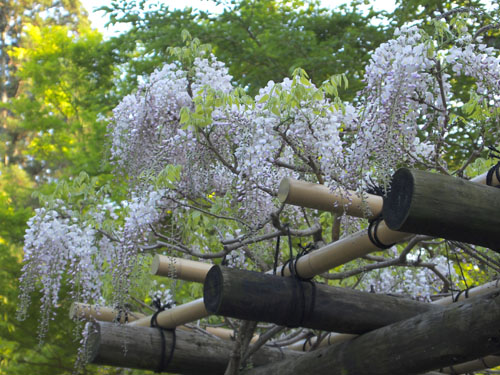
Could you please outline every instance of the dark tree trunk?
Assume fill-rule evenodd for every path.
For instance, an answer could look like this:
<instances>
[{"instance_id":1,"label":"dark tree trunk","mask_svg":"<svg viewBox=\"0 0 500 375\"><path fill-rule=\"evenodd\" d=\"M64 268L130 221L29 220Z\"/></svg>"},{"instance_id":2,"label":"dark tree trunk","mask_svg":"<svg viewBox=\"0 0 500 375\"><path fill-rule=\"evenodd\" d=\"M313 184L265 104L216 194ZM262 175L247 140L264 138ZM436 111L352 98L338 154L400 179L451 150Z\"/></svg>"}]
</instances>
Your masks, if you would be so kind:
<instances>
[{"instance_id":1,"label":"dark tree trunk","mask_svg":"<svg viewBox=\"0 0 500 375\"><path fill-rule=\"evenodd\" d=\"M500 189L467 181L459 178L403 168L395 172L388 195L384 201L383 216L388 227L393 230L411 233L429 235L488 247L500 252Z\"/></svg>"},{"instance_id":2,"label":"dark tree trunk","mask_svg":"<svg viewBox=\"0 0 500 375\"><path fill-rule=\"evenodd\" d=\"M160 332L158 328L124 326L113 323L99 322L92 325L89 329L89 337L87 345L87 356L90 363L96 364L156 371L159 367L162 356L162 341ZM175 346L171 362L164 372L184 374L224 374L234 345L232 341L219 340L197 333L177 329L176 334ZM296 358L304 353L266 347L263 347L252 356L249 361L255 366L276 362L288 358ZM169 331L164 331L165 342L164 349L165 361L169 357L173 341L173 333Z\"/></svg>"},{"instance_id":3,"label":"dark tree trunk","mask_svg":"<svg viewBox=\"0 0 500 375\"><path fill-rule=\"evenodd\" d=\"M335 375L412 375L441 368L499 352L500 348L500 290L451 305L440 311L432 311L373 331L346 342L308 353L299 358L282 361L246 371L244 375L292 375L296 374Z\"/></svg>"},{"instance_id":4,"label":"dark tree trunk","mask_svg":"<svg viewBox=\"0 0 500 375\"><path fill-rule=\"evenodd\" d=\"M277 276L255 272L214 266L207 274L204 286L204 299L205 307L209 313L247 320L269 322L290 327L299 326L343 333L364 333L401 320L407 319L423 312L441 310L441 306L399 298L318 284L300 281L293 278Z\"/></svg>"}]
</instances>

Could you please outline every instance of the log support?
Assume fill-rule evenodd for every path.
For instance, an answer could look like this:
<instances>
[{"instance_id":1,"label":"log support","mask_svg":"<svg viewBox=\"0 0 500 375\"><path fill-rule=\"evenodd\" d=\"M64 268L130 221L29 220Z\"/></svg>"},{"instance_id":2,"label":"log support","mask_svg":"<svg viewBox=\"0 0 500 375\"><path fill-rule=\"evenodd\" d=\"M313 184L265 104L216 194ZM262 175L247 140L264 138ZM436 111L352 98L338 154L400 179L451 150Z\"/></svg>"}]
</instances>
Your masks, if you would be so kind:
<instances>
[{"instance_id":1,"label":"log support","mask_svg":"<svg viewBox=\"0 0 500 375\"><path fill-rule=\"evenodd\" d=\"M287 278L250 271L214 266L207 275L204 286L204 301L206 310L212 314L247 320L268 322L288 326L299 326L343 333L362 333L379 328L392 323L409 318L423 312L441 310L441 306L383 295L300 281L293 278Z\"/></svg>"},{"instance_id":2,"label":"log support","mask_svg":"<svg viewBox=\"0 0 500 375\"><path fill-rule=\"evenodd\" d=\"M136 327L129 325L120 325L104 322L94 323L89 327L87 345L87 359L89 363L112 366L156 371L159 367L162 356L169 357L174 343L174 333L170 331L163 331L165 341L163 346L161 334L158 328ZM200 375L207 374L224 374L234 344L230 341L220 340L193 332L178 330L175 333L175 345L169 365L164 372L173 373ZM267 347L262 347L249 359L253 366L257 366L275 362L288 358L297 358L304 353ZM162 354L162 346L166 352Z\"/></svg>"},{"instance_id":3,"label":"log support","mask_svg":"<svg viewBox=\"0 0 500 375\"><path fill-rule=\"evenodd\" d=\"M308 353L299 358L278 362L244 372L244 375L290 375L307 373L321 375L375 375L398 374L414 375L461 363L500 352L500 290L494 292L451 305L440 311L431 311L400 322L395 323L360 336L353 340Z\"/></svg>"},{"instance_id":4,"label":"log support","mask_svg":"<svg viewBox=\"0 0 500 375\"><path fill-rule=\"evenodd\" d=\"M494 250L500 251L500 240L498 229L500 225L500 189L449 176L402 168L394 174L391 184L390 191L384 201L383 216L388 227L392 230L433 236L488 247Z\"/></svg>"}]
</instances>

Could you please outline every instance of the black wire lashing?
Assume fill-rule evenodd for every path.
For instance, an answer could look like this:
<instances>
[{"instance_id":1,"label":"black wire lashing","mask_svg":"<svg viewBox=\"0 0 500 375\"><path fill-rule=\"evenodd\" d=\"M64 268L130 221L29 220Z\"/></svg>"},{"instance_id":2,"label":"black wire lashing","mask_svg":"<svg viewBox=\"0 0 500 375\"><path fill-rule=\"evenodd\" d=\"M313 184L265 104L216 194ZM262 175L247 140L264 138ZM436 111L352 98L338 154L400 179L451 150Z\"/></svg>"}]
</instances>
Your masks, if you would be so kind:
<instances>
[{"instance_id":1,"label":"black wire lashing","mask_svg":"<svg viewBox=\"0 0 500 375\"><path fill-rule=\"evenodd\" d=\"M488 170L486 177L486 185L491 186L493 186L493 177L495 174L495 178L496 176L498 182L500 182L500 160L493 166L493 167ZM489 156L491 158L500 159L500 151L494 147L490 146L487 146L490 151ZM500 185L495 187L500 188Z\"/></svg>"},{"instance_id":2,"label":"black wire lashing","mask_svg":"<svg viewBox=\"0 0 500 375\"><path fill-rule=\"evenodd\" d=\"M160 359L158 367L154 372L160 373L166 371L169 365L172 360L174 354L176 343L176 332L175 328L167 329L160 327L157 320L158 315L163 311L171 307L170 304L163 305L158 298L153 301L153 306L157 309L155 313L151 316L150 326L154 328L158 328L160 333L161 339L161 348ZM165 331L169 331L172 332L172 343L169 355L167 359L165 354L166 350L166 346Z\"/></svg>"},{"instance_id":3,"label":"black wire lashing","mask_svg":"<svg viewBox=\"0 0 500 375\"><path fill-rule=\"evenodd\" d=\"M379 225L382 222L383 218L380 214L379 216L374 219L370 221L368 229L368 236L370 241L377 247L381 249L386 249L390 248L395 245L395 243L389 244L385 244L382 242L380 240L377 233Z\"/></svg>"},{"instance_id":4,"label":"black wire lashing","mask_svg":"<svg viewBox=\"0 0 500 375\"><path fill-rule=\"evenodd\" d=\"M316 297L316 287L314 282L312 282L312 278L304 278L299 275L297 269L298 260L315 248L313 244L309 244L304 247L300 246L301 250L295 258L293 255L293 246L289 226L286 226L286 230L290 254L289 259L284 264L281 269L281 276L284 277L285 270L288 266L292 279L295 281L293 285L293 295L297 297L292 299L292 305L289 311L295 311L296 307L299 306L299 318L286 323L289 328L294 328L302 326L306 317L311 315L314 309ZM311 299L307 313L306 298L303 282L308 282L311 286ZM278 236L275 253L273 270L275 276L277 271L277 266L279 255L280 236ZM295 303L298 298L299 303Z\"/></svg>"}]
</instances>

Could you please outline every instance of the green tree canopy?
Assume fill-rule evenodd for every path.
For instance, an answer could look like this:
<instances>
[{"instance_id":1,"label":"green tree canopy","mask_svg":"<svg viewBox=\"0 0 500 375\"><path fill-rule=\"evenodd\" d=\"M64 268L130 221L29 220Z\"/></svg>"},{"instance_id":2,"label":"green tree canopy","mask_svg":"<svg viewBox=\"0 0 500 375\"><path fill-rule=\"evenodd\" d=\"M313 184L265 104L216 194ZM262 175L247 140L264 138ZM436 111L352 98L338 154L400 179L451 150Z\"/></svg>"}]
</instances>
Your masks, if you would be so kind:
<instances>
[{"instance_id":1,"label":"green tree canopy","mask_svg":"<svg viewBox=\"0 0 500 375\"><path fill-rule=\"evenodd\" d=\"M231 3L221 14L210 14L189 9L173 10L160 4L151 11L144 2L137 9L134 2L125 1L114 4L115 8L105 8L110 14L112 23L126 23L131 29L116 39L116 47L127 53L131 60L127 61L131 79L150 73L162 63L171 59L167 51L168 47L179 46L181 42L179 36L181 30L186 29L203 43L210 43L217 58L226 63L236 83L243 87L251 94L255 94L271 80L278 81L288 76L298 67L305 68L314 83L320 84L332 74L346 73L351 83L345 94L345 99L351 99L360 88L364 65L368 62L371 51L388 37L385 28L371 23L379 14L372 11L365 16L355 7L346 7L336 10L324 9L318 1L258 0L244 0Z\"/></svg>"}]
</instances>

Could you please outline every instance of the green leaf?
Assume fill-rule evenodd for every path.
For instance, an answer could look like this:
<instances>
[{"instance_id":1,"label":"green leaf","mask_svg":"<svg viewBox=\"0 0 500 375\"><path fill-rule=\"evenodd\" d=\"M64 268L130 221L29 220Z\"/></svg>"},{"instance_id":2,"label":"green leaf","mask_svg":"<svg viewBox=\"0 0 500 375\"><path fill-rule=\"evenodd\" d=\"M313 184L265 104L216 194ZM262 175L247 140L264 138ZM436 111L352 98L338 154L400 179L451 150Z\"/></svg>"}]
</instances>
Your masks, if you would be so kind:
<instances>
[{"instance_id":1,"label":"green leaf","mask_svg":"<svg viewBox=\"0 0 500 375\"><path fill-rule=\"evenodd\" d=\"M262 103L266 102L269 98L269 95L267 94L265 94L259 101L258 103Z\"/></svg>"},{"instance_id":2,"label":"green leaf","mask_svg":"<svg viewBox=\"0 0 500 375\"><path fill-rule=\"evenodd\" d=\"M305 77L307 76L302 75L300 78L300 83L301 83L305 86L309 86L311 85L310 81Z\"/></svg>"},{"instance_id":3,"label":"green leaf","mask_svg":"<svg viewBox=\"0 0 500 375\"><path fill-rule=\"evenodd\" d=\"M187 107L183 107L180 112L180 123L183 124L187 123L189 121L190 117L190 112L188 108Z\"/></svg>"}]
</instances>

